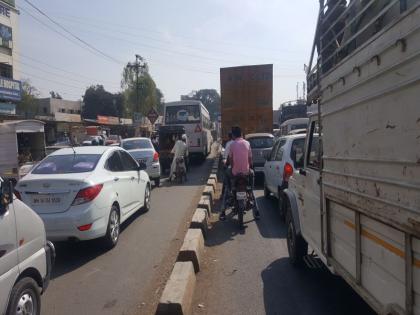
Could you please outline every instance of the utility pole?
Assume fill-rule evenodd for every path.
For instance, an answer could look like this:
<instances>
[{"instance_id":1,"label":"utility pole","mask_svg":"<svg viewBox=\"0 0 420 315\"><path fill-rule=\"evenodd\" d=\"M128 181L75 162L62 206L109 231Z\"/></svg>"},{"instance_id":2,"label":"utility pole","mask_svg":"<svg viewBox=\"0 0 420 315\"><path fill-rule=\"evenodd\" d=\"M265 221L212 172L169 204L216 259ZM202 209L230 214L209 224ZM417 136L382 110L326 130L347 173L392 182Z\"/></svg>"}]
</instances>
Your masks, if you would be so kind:
<instances>
[{"instance_id":1,"label":"utility pole","mask_svg":"<svg viewBox=\"0 0 420 315\"><path fill-rule=\"evenodd\" d=\"M136 105L135 103L136 112L140 112L140 108L139 91L139 77L140 71L144 70L146 68L145 67L144 63L141 63L142 59L143 58L139 55L137 53L135 56L135 62L134 64L130 63L128 63L127 67L131 69L134 69L136 76L136 85L135 83L136 91Z\"/></svg>"}]
</instances>

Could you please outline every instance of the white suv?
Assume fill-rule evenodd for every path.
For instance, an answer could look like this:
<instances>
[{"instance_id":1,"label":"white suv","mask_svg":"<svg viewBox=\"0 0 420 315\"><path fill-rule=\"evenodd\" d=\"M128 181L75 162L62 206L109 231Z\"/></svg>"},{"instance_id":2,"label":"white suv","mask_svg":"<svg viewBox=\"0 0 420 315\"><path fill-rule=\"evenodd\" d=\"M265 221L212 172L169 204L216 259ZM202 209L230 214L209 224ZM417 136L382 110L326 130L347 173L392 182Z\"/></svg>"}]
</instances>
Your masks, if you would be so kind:
<instances>
[{"instance_id":1,"label":"white suv","mask_svg":"<svg viewBox=\"0 0 420 315\"><path fill-rule=\"evenodd\" d=\"M283 199L283 190L288 187L288 180L293 173L294 169L298 168L299 164L302 160L303 156L306 134L299 134L295 135L289 135L277 139L269 155L266 155L266 161L264 167L264 195L268 198L273 194L279 200L279 208L284 219Z\"/></svg>"}]
</instances>

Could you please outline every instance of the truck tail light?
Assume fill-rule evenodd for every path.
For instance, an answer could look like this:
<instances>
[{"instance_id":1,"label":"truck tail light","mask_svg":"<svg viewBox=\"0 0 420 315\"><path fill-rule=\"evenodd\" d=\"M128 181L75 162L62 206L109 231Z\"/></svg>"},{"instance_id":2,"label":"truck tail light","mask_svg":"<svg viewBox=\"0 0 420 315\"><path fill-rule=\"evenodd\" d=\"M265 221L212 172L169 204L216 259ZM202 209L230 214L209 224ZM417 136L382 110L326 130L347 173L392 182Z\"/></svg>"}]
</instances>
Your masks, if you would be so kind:
<instances>
[{"instance_id":1,"label":"truck tail light","mask_svg":"<svg viewBox=\"0 0 420 315\"><path fill-rule=\"evenodd\" d=\"M158 152L155 152L153 158L153 162L155 162L159 161L159 156Z\"/></svg>"},{"instance_id":2,"label":"truck tail light","mask_svg":"<svg viewBox=\"0 0 420 315\"><path fill-rule=\"evenodd\" d=\"M287 162L284 166L283 175L283 179L286 183L293 174L293 170L294 170L292 165L288 163Z\"/></svg>"},{"instance_id":3,"label":"truck tail light","mask_svg":"<svg viewBox=\"0 0 420 315\"><path fill-rule=\"evenodd\" d=\"M103 187L103 184L100 184L93 186L82 189L78 192L72 204L73 206L83 204L91 201L95 199L99 194Z\"/></svg>"}]
</instances>

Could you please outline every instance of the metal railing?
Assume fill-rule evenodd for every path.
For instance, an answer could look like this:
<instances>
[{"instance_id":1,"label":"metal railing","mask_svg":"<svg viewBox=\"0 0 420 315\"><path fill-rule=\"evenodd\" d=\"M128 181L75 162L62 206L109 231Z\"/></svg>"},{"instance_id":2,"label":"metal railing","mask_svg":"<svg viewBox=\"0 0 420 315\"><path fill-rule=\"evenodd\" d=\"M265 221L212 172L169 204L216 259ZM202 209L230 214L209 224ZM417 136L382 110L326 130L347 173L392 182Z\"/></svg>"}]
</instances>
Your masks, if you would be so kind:
<instances>
[{"instance_id":1,"label":"metal railing","mask_svg":"<svg viewBox=\"0 0 420 315\"><path fill-rule=\"evenodd\" d=\"M420 2L420 0L348 0L350 1L342 0L328 1L320 0L320 7L316 32L310 58L309 65L307 69L307 80L308 96L318 84L320 79L336 65L387 25L414 4ZM316 63L314 66L315 49L317 53ZM399 8L395 7L399 4Z\"/></svg>"}]
</instances>

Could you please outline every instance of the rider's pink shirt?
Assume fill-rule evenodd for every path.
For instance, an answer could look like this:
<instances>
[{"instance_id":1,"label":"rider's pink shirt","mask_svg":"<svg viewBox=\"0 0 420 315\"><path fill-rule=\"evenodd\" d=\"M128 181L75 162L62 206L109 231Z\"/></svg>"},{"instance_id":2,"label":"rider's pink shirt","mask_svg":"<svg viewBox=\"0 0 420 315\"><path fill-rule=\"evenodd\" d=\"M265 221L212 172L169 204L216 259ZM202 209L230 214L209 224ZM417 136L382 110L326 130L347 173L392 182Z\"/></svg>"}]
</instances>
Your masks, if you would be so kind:
<instances>
[{"instance_id":1,"label":"rider's pink shirt","mask_svg":"<svg viewBox=\"0 0 420 315\"><path fill-rule=\"evenodd\" d=\"M252 153L251 148L249 142L243 139L244 138L239 138L234 141L230 146L229 156L233 162L232 171L232 175L243 174L248 174L250 167L249 163L249 159L252 158Z\"/></svg>"}]
</instances>

